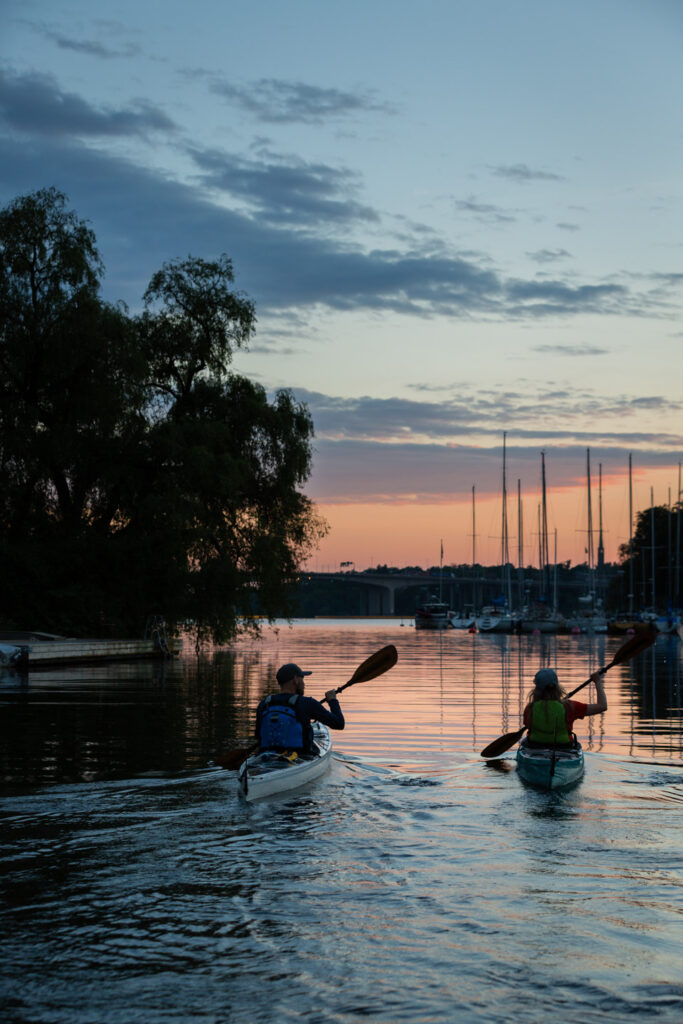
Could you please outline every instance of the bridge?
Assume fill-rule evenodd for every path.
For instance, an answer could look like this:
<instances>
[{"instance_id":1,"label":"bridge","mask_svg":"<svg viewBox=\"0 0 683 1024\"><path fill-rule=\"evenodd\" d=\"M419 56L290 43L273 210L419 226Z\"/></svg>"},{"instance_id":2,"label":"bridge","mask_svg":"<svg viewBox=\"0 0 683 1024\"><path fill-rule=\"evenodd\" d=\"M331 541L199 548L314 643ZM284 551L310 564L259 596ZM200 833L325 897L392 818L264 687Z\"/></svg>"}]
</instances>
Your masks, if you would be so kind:
<instances>
[{"instance_id":1,"label":"bridge","mask_svg":"<svg viewBox=\"0 0 683 1024\"><path fill-rule=\"evenodd\" d=\"M398 591L418 587L424 588L430 596L439 596L452 607L460 606L463 602L457 594L458 588L463 585L467 588L466 593L488 594L488 599L500 592L500 581L478 577L465 576L459 577L446 573L441 576L425 572L417 573L399 572L389 573L342 571L338 572L310 572L301 575L300 580L321 581L332 581L342 584L360 586L365 590L366 607L362 609L362 614L375 615L395 615L395 596Z\"/></svg>"},{"instance_id":2,"label":"bridge","mask_svg":"<svg viewBox=\"0 0 683 1024\"><path fill-rule=\"evenodd\" d=\"M361 615L395 615L395 596L398 591L411 588L422 588L424 600L429 596L439 597L453 609L462 609L466 606L477 609L491 602L503 592L500 567L491 567L491 575L457 575L449 571L440 573L398 571L385 573L364 571L312 572L302 573L300 581L326 581L361 587L364 593L363 605L359 610ZM586 585L584 580L558 581L558 592L585 591ZM525 591L535 591L538 586L538 578L526 578ZM517 570L512 568L512 593L517 596L519 589Z\"/></svg>"}]
</instances>

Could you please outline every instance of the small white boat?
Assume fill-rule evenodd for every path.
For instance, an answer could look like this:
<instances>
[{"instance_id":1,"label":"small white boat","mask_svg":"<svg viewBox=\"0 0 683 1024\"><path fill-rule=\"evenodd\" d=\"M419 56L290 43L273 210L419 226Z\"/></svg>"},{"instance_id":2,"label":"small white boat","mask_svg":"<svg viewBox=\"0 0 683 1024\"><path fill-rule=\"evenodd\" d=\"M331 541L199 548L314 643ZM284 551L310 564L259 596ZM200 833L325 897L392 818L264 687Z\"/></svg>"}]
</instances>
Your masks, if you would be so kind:
<instances>
[{"instance_id":1,"label":"small white boat","mask_svg":"<svg viewBox=\"0 0 683 1024\"><path fill-rule=\"evenodd\" d=\"M584 756L580 743L570 750L558 750L530 747L524 739L519 745L516 756L518 773L523 780L534 787L547 790L565 788L578 782L584 774Z\"/></svg>"},{"instance_id":2,"label":"small white boat","mask_svg":"<svg viewBox=\"0 0 683 1024\"><path fill-rule=\"evenodd\" d=\"M518 632L518 623L519 617L516 613L512 613L493 606L487 606L482 609L481 615L476 619L476 624L477 628L480 633L498 633L509 634L514 632Z\"/></svg>"},{"instance_id":3,"label":"small white boat","mask_svg":"<svg viewBox=\"0 0 683 1024\"><path fill-rule=\"evenodd\" d=\"M472 613L465 613L450 611L448 616L450 625L452 628L457 629L469 630L476 626L476 616Z\"/></svg>"},{"instance_id":4,"label":"small white boat","mask_svg":"<svg viewBox=\"0 0 683 1024\"><path fill-rule=\"evenodd\" d=\"M332 753L332 743L329 728L315 721L312 725L314 742L318 750L315 754L290 756L272 751L268 751L248 757L240 768L238 776L238 787L241 794L248 802L297 789L319 777L327 771L330 765Z\"/></svg>"}]
</instances>

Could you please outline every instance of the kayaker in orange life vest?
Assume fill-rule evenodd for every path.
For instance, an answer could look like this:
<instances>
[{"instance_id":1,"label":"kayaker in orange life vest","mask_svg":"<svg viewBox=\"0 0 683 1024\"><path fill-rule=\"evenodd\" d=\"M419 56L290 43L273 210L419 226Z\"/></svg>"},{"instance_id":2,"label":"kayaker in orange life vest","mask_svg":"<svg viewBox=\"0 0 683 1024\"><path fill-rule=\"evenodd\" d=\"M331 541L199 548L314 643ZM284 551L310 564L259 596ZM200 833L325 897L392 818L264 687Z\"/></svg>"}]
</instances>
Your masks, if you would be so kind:
<instances>
[{"instance_id":1,"label":"kayaker in orange life vest","mask_svg":"<svg viewBox=\"0 0 683 1024\"><path fill-rule=\"evenodd\" d=\"M595 703L588 704L571 699L565 699L565 692L560 685L557 675L553 669L545 668L538 671L534 678L534 687L528 696L528 703L524 711L523 720L528 730L526 742L530 747L555 747L561 749L570 749L575 738L572 730L573 724L576 720L605 712L608 706L602 675L599 670L593 673L590 678L595 683L597 699Z\"/></svg>"},{"instance_id":2,"label":"kayaker in orange life vest","mask_svg":"<svg viewBox=\"0 0 683 1024\"><path fill-rule=\"evenodd\" d=\"M276 678L280 688L279 693L267 696L257 705L255 735L259 742L261 750L294 751L305 754L315 751L310 721L318 721L332 729L344 729L345 721L334 688L326 692L325 697L329 705L329 711L316 699L304 696L305 683L304 677L313 674L309 671L303 671L295 663L288 663L277 669Z\"/></svg>"}]
</instances>

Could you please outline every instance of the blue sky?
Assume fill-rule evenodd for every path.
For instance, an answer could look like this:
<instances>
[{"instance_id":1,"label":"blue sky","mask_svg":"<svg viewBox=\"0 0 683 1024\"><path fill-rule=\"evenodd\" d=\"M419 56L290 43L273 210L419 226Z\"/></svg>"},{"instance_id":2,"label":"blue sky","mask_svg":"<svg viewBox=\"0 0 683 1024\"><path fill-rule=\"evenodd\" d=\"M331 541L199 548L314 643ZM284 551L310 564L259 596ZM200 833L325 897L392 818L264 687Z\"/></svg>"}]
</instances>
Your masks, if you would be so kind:
<instances>
[{"instance_id":1,"label":"blue sky","mask_svg":"<svg viewBox=\"0 0 683 1024\"><path fill-rule=\"evenodd\" d=\"M560 556L580 559L586 446L603 469L611 551L626 538L624 477L629 451L635 453L637 506L668 500L682 452L683 150L683 4L675 0L639 0L388 2L131 3L27 2L2 6L0 84L0 202L37 187L57 185L95 231L107 271L104 294L137 308L149 278L164 260L187 255L233 257L238 286L257 302L258 330L250 352L238 355L234 366L271 388L288 387L309 404L316 426L316 462L309 488L333 526L320 557L428 562L442 534L451 557L467 559L466 523L472 484L481 498L482 538L493 538L499 513L502 433L508 431L510 488L521 478L529 521L537 499L541 448L546 451Z\"/></svg>"}]
</instances>

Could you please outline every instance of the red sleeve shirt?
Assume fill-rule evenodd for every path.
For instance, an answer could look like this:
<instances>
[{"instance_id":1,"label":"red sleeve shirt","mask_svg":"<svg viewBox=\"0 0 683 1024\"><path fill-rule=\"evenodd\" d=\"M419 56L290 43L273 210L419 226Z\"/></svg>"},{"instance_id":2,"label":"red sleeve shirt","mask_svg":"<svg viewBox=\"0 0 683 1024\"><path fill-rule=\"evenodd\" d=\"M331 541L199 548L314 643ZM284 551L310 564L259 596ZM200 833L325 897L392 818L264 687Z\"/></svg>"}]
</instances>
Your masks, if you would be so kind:
<instances>
[{"instance_id":1,"label":"red sleeve shirt","mask_svg":"<svg viewBox=\"0 0 683 1024\"><path fill-rule=\"evenodd\" d=\"M588 706L587 704L579 701L569 700L565 702L567 727L571 733L573 724L576 720L585 719Z\"/></svg>"}]
</instances>

